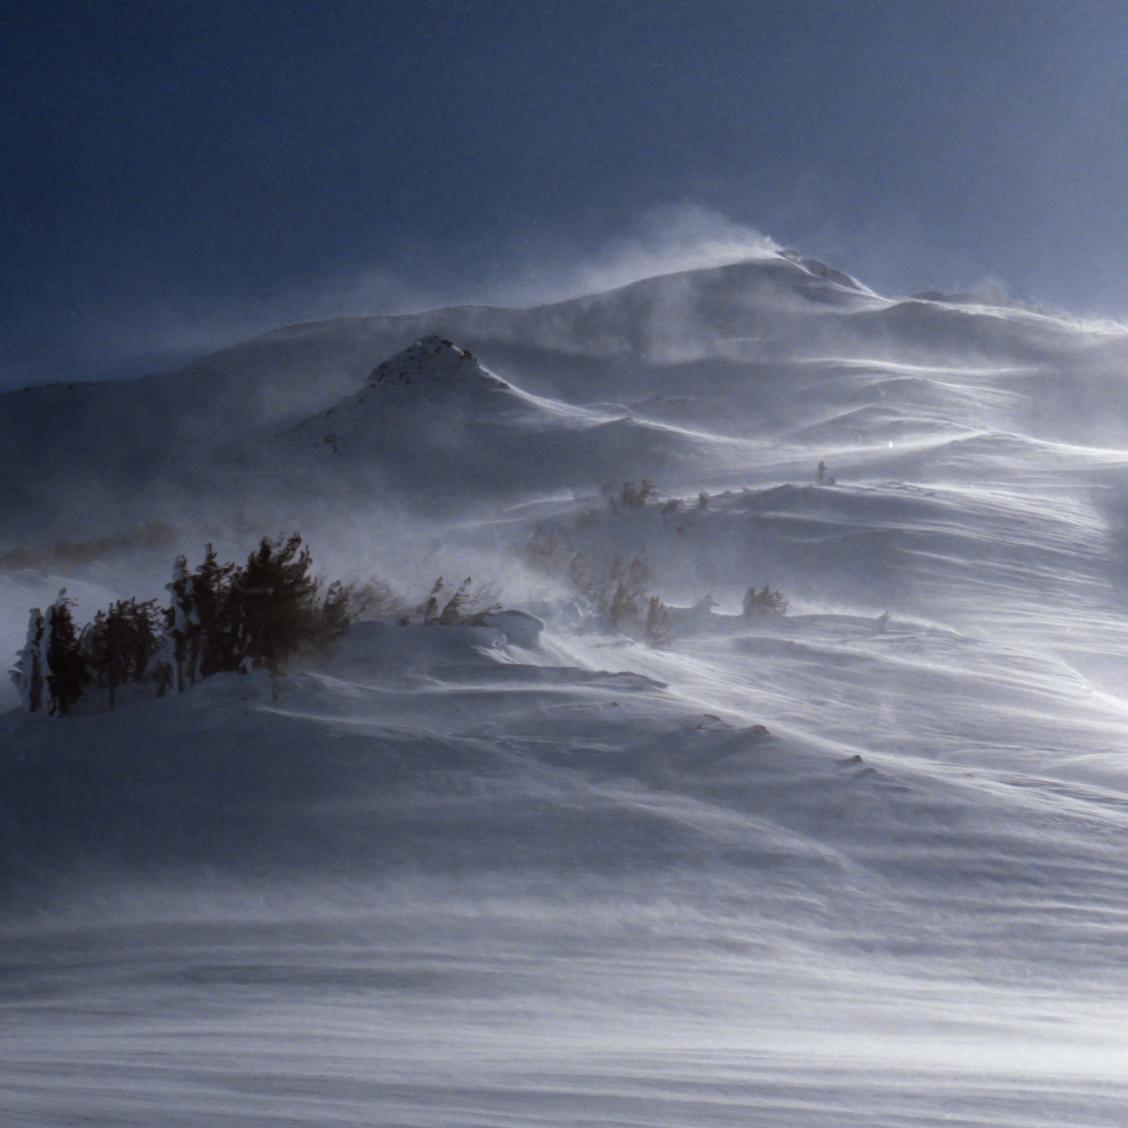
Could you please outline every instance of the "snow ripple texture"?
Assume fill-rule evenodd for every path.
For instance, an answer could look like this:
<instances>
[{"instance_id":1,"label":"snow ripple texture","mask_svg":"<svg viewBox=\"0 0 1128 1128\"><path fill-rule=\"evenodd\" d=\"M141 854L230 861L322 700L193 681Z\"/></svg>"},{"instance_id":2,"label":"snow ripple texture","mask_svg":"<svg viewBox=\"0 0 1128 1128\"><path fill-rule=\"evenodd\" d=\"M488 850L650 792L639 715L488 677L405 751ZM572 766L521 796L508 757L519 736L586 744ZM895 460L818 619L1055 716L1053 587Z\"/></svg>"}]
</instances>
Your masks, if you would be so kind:
<instances>
[{"instance_id":1,"label":"snow ripple texture","mask_svg":"<svg viewBox=\"0 0 1128 1128\"><path fill-rule=\"evenodd\" d=\"M183 552L242 510L273 528L297 524L330 574L367 562L406 588L467 564L545 622L501 616L478 628L359 624L332 657L294 667L273 693L265 678L221 674L186 694L48 722L11 711L0 717L0 1122L13 1128L297 1125L468 1126L1114 1126L1128 1121L1128 596L1128 336L1120 329L967 297L891 300L812 260L779 254L527 311L477 307L291 327L151 380L35 389L0 397L0 434L9 453L0 624L14 651L31 604L46 604L65 582L85 618L114 595L157 593L172 553L144 523L171 523ZM656 590L686 609L709 590L718 604L682 613L664 649L578 627L559 582L529 572L520 549L546 522L567 531L579 550L646 554ZM612 514L598 498L599 481L651 475L684 505ZM787 617L747 620L737 613L743 587L768 581L792 600ZM58 423L56 456L41 457L45 423ZM813 481L823 459L837 483Z\"/></svg>"}]
</instances>

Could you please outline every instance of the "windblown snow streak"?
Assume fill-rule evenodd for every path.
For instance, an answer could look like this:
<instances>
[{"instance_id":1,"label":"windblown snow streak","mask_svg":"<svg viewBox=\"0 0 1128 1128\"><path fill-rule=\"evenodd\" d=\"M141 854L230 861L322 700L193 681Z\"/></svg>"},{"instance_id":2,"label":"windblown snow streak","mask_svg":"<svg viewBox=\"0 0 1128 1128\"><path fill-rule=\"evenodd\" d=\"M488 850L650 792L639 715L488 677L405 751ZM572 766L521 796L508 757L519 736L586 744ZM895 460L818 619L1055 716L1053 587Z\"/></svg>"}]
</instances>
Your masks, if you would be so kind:
<instances>
[{"instance_id":1,"label":"windblown snow streak","mask_svg":"<svg viewBox=\"0 0 1128 1128\"><path fill-rule=\"evenodd\" d=\"M505 613L476 628L360 623L331 658L293 669L274 694L266 678L219 675L184 695L50 721L6 713L0 767L3 926L0 1120L11 1125L462 1125L1097 1126L1124 1120L1128 985L1127 767L1128 335L1039 312L939 297L892 301L817 261L774 252L753 261L647 280L607 293L524 311L474 307L288 328L151 381L37 389L0 397L0 433L12 452L0 608L11 651L21 644L28 605L47 603L65 582L86 613L142 576L157 589L173 554L144 524L160 518L182 552L204 538L233 543L248 524L298 523L330 571L380 571L407 590L471 570L545 621ZM559 575L529 567L529 539L554 551L645 556L655 589L675 608L670 644L655 650L604 631L582 631ZM599 498L600 483L656 477L665 502L612 512ZM768 582L792 600L787 617L737 615L743 589ZM47 419L61 436L56 458L41 457ZM837 482L814 481L820 459Z\"/></svg>"}]
</instances>

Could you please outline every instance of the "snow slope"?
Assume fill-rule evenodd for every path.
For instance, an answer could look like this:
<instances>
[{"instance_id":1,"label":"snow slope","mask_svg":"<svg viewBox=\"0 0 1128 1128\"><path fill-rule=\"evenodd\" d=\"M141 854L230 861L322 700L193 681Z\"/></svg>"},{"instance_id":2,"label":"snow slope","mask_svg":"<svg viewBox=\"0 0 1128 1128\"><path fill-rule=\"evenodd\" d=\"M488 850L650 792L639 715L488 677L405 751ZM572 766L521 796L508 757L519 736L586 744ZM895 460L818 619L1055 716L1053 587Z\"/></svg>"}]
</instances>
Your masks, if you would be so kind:
<instances>
[{"instance_id":1,"label":"snow slope","mask_svg":"<svg viewBox=\"0 0 1128 1128\"><path fill-rule=\"evenodd\" d=\"M296 500L247 468L246 451L363 389L374 366L424 336L437 334L469 349L502 379L529 392L578 406L614 404L621 415L717 435L766 436L787 422L808 423L813 399L847 408L866 406L879 391L869 371L845 365L910 364L915 378L944 395L968 373L1002 373L1041 414L1029 424L1057 439L1063 421L1075 421L1071 434L1109 428L1108 400L1124 405L1119 378L1128 350L1122 333L1016 309L880 298L849 277L811 260L780 254L726 266L647 279L611 292L530 309L464 306L412 315L347 319L284 329L202 359L175 373L138 380L34 387L0 396L0 434L10 478L1 550L49 536L90 537L135 526L174 510L214 514L236 491L241 504L263 517Z\"/></svg>"},{"instance_id":2,"label":"snow slope","mask_svg":"<svg viewBox=\"0 0 1128 1128\"><path fill-rule=\"evenodd\" d=\"M169 378L0 399L0 426L11 431L71 398L103 403L59 464L96 492L133 497L123 528L177 489L202 491L193 520L266 499L302 522L331 571L375 562L406 592L424 591L437 573L501 579L507 602L536 612L457 629L360 623L332 656L297 666L279 683L224 674L173 700L140 699L109 715L95 698L66 722L5 714L0 722L1 1122L16 1125L445 1125L1114 1126L1128 1109L1128 874L1122 860L1128 816L1127 412L1124 332L1005 305L884 297L814 261L781 255L531 310L464 309L285 330ZM575 553L647 557L652 589L684 608L669 645L657 650L584 624L564 577ZM0 574L1 608L16 646L28 605L71 585L86 614L164 550L114 547L86 564L65 564L48 546L41 565ZM99 428L118 411L143 428L176 401L192 437L132 496ZM671 506L611 512L597 496L599 482L653 473ZM737 616L744 588L769 582L792 600L786 618ZM41 540L74 535L83 523L48 491L33 514ZM188 409L190 388L223 387L224 408ZM30 513L17 489L8 500L13 527ZM838 484L813 483L822 458ZM435 509L444 482L458 505Z\"/></svg>"},{"instance_id":3,"label":"snow slope","mask_svg":"<svg viewBox=\"0 0 1128 1128\"><path fill-rule=\"evenodd\" d=\"M730 461L748 446L667 424L636 419L628 409L620 405L580 406L528 393L487 371L472 353L439 336L424 337L376 367L363 389L259 448L265 475L274 480L314 477L328 494L379 482L381 487L438 505L497 507L498 500L527 498L531 490L592 489L594 468L605 467L609 473L625 464L683 476L693 466L699 473L714 467L727 446Z\"/></svg>"}]
</instances>

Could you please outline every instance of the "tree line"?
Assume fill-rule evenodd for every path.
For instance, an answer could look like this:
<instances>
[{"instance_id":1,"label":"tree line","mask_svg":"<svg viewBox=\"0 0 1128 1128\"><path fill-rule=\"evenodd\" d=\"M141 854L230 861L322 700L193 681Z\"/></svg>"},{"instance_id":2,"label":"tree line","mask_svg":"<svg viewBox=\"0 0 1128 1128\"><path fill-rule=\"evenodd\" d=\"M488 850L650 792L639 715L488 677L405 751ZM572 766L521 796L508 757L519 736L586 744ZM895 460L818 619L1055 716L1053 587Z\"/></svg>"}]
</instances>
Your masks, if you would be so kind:
<instances>
[{"instance_id":1,"label":"tree line","mask_svg":"<svg viewBox=\"0 0 1128 1128\"><path fill-rule=\"evenodd\" d=\"M88 688L106 689L112 709L119 689L129 683L153 683L159 696L171 690L180 691L215 673L263 668L276 674L300 647L325 645L343 633L353 616L352 589L336 580L326 586L312 573L312 554L298 533L275 539L264 537L243 563L221 562L213 546L207 544L203 561L193 570L183 555L176 558L165 607L153 600L122 599L97 612L92 621L79 629L73 614L74 603L63 590L46 612L31 609L26 640L11 674L27 711L65 716Z\"/></svg>"},{"instance_id":2,"label":"tree line","mask_svg":"<svg viewBox=\"0 0 1128 1128\"><path fill-rule=\"evenodd\" d=\"M364 617L407 625L415 622L429 626L480 625L501 608L491 585L475 588L470 576L453 589L439 576L419 606L402 601L382 579L374 578L359 586L336 581L326 584L313 573L311 551L297 532L286 537L262 538L243 564L221 561L212 544L206 545L202 563L191 569L185 556L176 557L165 600L118 599L80 629L73 615L74 602L63 590L48 610L31 609L26 639L11 673L26 711L63 717L89 689L105 690L112 709L123 686L134 684L154 685L158 696L182 691L217 673L264 669L276 675L299 650L321 650L340 637L354 620Z\"/></svg>"},{"instance_id":3,"label":"tree line","mask_svg":"<svg viewBox=\"0 0 1128 1128\"><path fill-rule=\"evenodd\" d=\"M593 525L599 519L594 510L584 509L574 519L570 528L567 521L537 524L523 550L524 559L534 567L567 583L581 599L596 623L658 649L669 644L675 616L686 609L672 608L651 589L652 570L644 554L636 553L629 558L581 547L576 533ZM708 512L713 499L705 491L699 494L694 505L687 507L679 497L662 500L653 479L645 477L640 482L607 480L601 490L611 519L633 512L656 510L663 519L687 513L695 518ZM740 610L745 618L786 615L790 603L781 591L768 585L746 587ZM717 604L710 594L705 594L689 611L708 612ZM677 535L686 536L687 524L679 521L674 527Z\"/></svg>"}]
</instances>

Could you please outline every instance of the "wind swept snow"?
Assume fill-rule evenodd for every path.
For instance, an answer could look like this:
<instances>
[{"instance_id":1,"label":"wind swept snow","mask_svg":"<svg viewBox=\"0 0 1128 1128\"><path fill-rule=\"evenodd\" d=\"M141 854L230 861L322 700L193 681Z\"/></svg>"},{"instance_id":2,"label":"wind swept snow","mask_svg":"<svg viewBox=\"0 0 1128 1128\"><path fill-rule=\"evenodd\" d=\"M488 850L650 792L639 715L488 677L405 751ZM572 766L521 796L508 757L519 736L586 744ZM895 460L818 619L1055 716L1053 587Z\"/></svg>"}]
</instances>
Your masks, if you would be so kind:
<instances>
[{"instance_id":1,"label":"wind swept snow","mask_svg":"<svg viewBox=\"0 0 1128 1128\"><path fill-rule=\"evenodd\" d=\"M1108 1128L1128 1109L1128 765L1128 399L1124 332L1012 306L943 298L887 299L837 269L786 251L528 310L470 307L289 328L153 379L0 396L0 435L12 440L0 606L12 656L23 643L29 606L46 606L65 585L85 620L113 597L158 594L174 553L298 526L330 574L384 577L411 602L439 575L499 583L507 609L471 626L359 621L330 654L294 663L284 676L218 674L179 696L138 695L111 713L93 693L63 720L9 712L0 717L1 1122L14 1125L538 1125ZM599 579L644 559L647 588L668 604L668 633L650 647L596 615L574 579ZM780 589L788 614L740 614L746 589ZM54 461L26 456L54 417L64 438Z\"/></svg>"}]
</instances>

